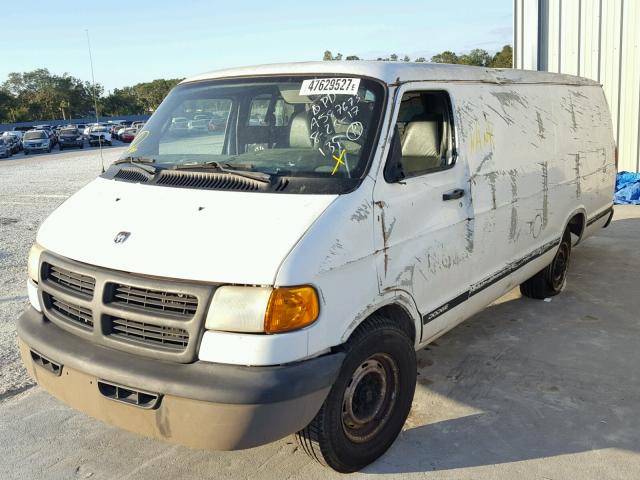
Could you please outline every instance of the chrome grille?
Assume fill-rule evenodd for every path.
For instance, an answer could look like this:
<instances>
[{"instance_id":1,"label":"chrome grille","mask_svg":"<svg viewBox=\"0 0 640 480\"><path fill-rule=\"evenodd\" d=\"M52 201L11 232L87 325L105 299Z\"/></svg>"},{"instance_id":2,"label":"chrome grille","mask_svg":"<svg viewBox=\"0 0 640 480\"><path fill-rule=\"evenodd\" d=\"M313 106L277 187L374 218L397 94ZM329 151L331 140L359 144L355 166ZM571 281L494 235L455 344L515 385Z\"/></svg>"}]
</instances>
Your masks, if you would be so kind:
<instances>
[{"instance_id":1,"label":"chrome grille","mask_svg":"<svg viewBox=\"0 0 640 480\"><path fill-rule=\"evenodd\" d=\"M111 330L110 335L129 341L138 342L148 345L167 349L171 350L184 351L189 341L189 335L186 330L179 328L152 324L119 318L110 318Z\"/></svg>"},{"instance_id":2,"label":"chrome grille","mask_svg":"<svg viewBox=\"0 0 640 480\"><path fill-rule=\"evenodd\" d=\"M95 289L95 279L92 277L74 272L55 265L45 264L44 273L49 280L63 287L92 297Z\"/></svg>"},{"instance_id":3,"label":"chrome grille","mask_svg":"<svg viewBox=\"0 0 640 480\"><path fill-rule=\"evenodd\" d=\"M166 291L161 291L134 287L129 285L119 284L114 284L113 302L127 305L139 308L160 311L186 317L192 317L197 310L198 301L195 296L186 294Z\"/></svg>"}]
</instances>

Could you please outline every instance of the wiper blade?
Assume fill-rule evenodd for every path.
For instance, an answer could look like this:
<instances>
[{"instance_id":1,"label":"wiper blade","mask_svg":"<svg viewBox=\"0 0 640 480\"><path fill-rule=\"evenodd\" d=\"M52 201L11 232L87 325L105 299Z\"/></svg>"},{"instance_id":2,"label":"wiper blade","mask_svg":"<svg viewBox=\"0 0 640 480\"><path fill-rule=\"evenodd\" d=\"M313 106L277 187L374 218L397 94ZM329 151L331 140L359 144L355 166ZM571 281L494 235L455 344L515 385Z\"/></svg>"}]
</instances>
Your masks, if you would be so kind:
<instances>
[{"instance_id":1,"label":"wiper blade","mask_svg":"<svg viewBox=\"0 0 640 480\"><path fill-rule=\"evenodd\" d=\"M236 175L255 180L267 183L270 183L272 176L268 173L256 171L244 170L240 169L246 165L240 165L236 166L231 164L214 161L208 161L210 162L198 163L192 163L178 164L173 167L173 169L178 170L201 169L214 169L223 172Z\"/></svg>"},{"instance_id":2,"label":"wiper blade","mask_svg":"<svg viewBox=\"0 0 640 480\"><path fill-rule=\"evenodd\" d=\"M149 173L153 174L157 172L157 167L153 166L156 160L152 158L142 157L136 157L130 156L118 160L113 163L114 165L127 163L132 164Z\"/></svg>"}]
</instances>

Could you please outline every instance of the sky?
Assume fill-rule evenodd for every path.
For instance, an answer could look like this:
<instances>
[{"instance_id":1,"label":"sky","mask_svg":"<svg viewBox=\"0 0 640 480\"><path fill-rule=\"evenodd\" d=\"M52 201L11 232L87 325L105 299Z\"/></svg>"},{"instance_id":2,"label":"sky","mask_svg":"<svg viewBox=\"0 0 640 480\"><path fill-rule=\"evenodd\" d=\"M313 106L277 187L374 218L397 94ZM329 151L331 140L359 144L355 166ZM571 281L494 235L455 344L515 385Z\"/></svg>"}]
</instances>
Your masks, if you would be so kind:
<instances>
[{"instance_id":1,"label":"sky","mask_svg":"<svg viewBox=\"0 0 640 480\"><path fill-rule=\"evenodd\" d=\"M45 68L56 74L68 73L90 82L91 76L85 29L89 30L96 81L109 90L159 78L179 78L222 68L267 63L320 60L325 50L372 59L393 53L428 58L444 49L462 53L478 47L493 52L512 42L512 0L405 0L401 2L370 0L279 1L235 0L130 0L93 2L29 0L28 6L3 9L0 33L0 84L9 73Z\"/></svg>"}]
</instances>

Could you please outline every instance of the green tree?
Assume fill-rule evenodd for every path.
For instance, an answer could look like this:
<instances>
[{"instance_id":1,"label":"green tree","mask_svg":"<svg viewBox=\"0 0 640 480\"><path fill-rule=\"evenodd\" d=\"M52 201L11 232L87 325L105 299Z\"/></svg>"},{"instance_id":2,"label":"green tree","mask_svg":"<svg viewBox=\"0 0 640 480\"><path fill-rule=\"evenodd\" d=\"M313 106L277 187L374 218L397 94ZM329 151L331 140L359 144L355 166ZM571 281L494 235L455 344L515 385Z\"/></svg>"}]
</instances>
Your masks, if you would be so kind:
<instances>
[{"instance_id":1,"label":"green tree","mask_svg":"<svg viewBox=\"0 0 640 480\"><path fill-rule=\"evenodd\" d=\"M14 121L58 118L62 114L61 105L65 105L65 114L74 115L85 115L92 107L91 89L88 83L65 73L61 76L53 75L46 69L37 69L30 72L19 73L15 72L10 73L2 88L14 98L13 117ZM96 89L99 95L102 91L102 87L97 84Z\"/></svg>"},{"instance_id":2,"label":"green tree","mask_svg":"<svg viewBox=\"0 0 640 480\"><path fill-rule=\"evenodd\" d=\"M414 61L418 63L422 63L426 62L426 61L425 57L419 57L414 60Z\"/></svg>"},{"instance_id":3,"label":"green tree","mask_svg":"<svg viewBox=\"0 0 640 480\"><path fill-rule=\"evenodd\" d=\"M345 60L349 61L356 60L360 60L360 58L358 56L354 55L350 55L346 57Z\"/></svg>"},{"instance_id":4,"label":"green tree","mask_svg":"<svg viewBox=\"0 0 640 480\"><path fill-rule=\"evenodd\" d=\"M403 62L410 62L410 57L406 55L403 58Z\"/></svg>"},{"instance_id":5,"label":"green tree","mask_svg":"<svg viewBox=\"0 0 640 480\"><path fill-rule=\"evenodd\" d=\"M442 63L455 64L459 63L458 56L453 52L449 51L445 51L441 53L431 57L431 63Z\"/></svg>"},{"instance_id":6,"label":"green tree","mask_svg":"<svg viewBox=\"0 0 640 480\"><path fill-rule=\"evenodd\" d=\"M398 61L398 55L394 53L390 55L389 60L392 61Z\"/></svg>"},{"instance_id":7,"label":"green tree","mask_svg":"<svg viewBox=\"0 0 640 480\"><path fill-rule=\"evenodd\" d=\"M493 68L513 68L513 48L509 45L505 45L502 50L496 53L493 57L491 61L489 66Z\"/></svg>"},{"instance_id":8,"label":"green tree","mask_svg":"<svg viewBox=\"0 0 640 480\"><path fill-rule=\"evenodd\" d=\"M459 57L459 63L461 64L475 66L480 66L484 67L489 65L492 59L492 58L486 50L480 49L472 49L468 54L464 54Z\"/></svg>"},{"instance_id":9,"label":"green tree","mask_svg":"<svg viewBox=\"0 0 640 480\"><path fill-rule=\"evenodd\" d=\"M333 56L331 51L327 50L326 50L323 55L323 61L328 61L333 60Z\"/></svg>"}]
</instances>

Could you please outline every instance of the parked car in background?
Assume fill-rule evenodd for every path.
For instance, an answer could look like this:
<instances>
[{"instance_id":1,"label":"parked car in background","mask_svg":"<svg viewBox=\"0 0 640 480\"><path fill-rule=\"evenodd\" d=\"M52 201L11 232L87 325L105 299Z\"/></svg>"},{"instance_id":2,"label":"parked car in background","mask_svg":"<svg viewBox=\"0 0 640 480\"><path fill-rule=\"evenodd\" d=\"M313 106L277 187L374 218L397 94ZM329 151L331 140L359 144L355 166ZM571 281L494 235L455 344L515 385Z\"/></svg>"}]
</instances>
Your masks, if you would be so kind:
<instances>
[{"instance_id":1,"label":"parked car in background","mask_svg":"<svg viewBox=\"0 0 640 480\"><path fill-rule=\"evenodd\" d=\"M119 124L114 124L111 128L110 132L112 136L112 138L119 139L119 137L118 132L125 127L122 124L118 123Z\"/></svg>"},{"instance_id":2,"label":"parked car in background","mask_svg":"<svg viewBox=\"0 0 640 480\"><path fill-rule=\"evenodd\" d=\"M8 134L3 137L9 148L12 154L19 152L22 148L22 142L18 136L13 134Z\"/></svg>"},{"instance_id":3,"label":"parked car in background","mask_svg":"<svg viewBox=\"0 0 640 480\"><path fill-rule=\"evenodd\" d=\"M91 128L89 134L89 144L92 146L96 146L101 144L112 145L112 137L108 127L100 125Z\"/></svg>"},{"instance_id":4,"label":"parked car in background","mask_svg":"<svg viewBox=\"0 0 640 480\"><path fill-rule=\"evenodd\" d=\"M186 117L180 117L182 116L178 117L175 117L171 119L171 123L170 128L172 130L180 130L187 129L189 121Z\"/></svg>"},{"instance_id":5,"label":"parked car in background","mask_svg":"<svg viewBox=\"0 0 640 480\"><path fill-rule=\"evenodd\" d=\"M81 133L77 128L73 126L61 128L59 135L59 150L61 151L65 148L75 147L84 148L84 137Z\"/></svg>"},{"instance_id":6,"label":"parked car in background","mask_svg":"<svg viewBox=\"0 0 640 480\"><path fill-rule=\"evenodd\" d=\"M78 129L81 134L84 134L84 129L86 128L86 124L75 124L74 126Z\"/></svg>"},{"instance_id":7,"label":"parked car in background","mask_svg":"<svg viewBox=\"0 0 640 480\"><path fill-rule=\"evenodd\" d=\"M32 152L41 151L45 151L50 152L52 148L50 136L46 131L42 130L32 130L25 133L23 141L23 151L25 155L26 155Z\"/></svg>"},{"instance_id":8,"label":"parked car in background","mask_svg":"<svg viewBox=\"0 0 640 480\"><path fill-rule=\"evenodd\" d=\"M139 130L143 128L145 124L145 122L141 122L142 121L138 122L133 122L131 125L132 128L136 128Z\"/></svg>"},{"instance_id":9,"label":"parked car in background","mask_svg":"<svg viewBox=\"0 0 640 480\"><path fill-rule=\"evenodd\" d=\"M131 143L135 137L137 133L138 130L135 128L126 128L120 136L120 140L125 143Z\"/></svg>"},{"instance_id":10,"label":"parked car in background","mask_svg":"<svg viewBox=\"0 0 640 480\"><path fill-rule=\"evenodd\" d=\"M210 120L209 117L204 117L206 118L195 119L188 122L187 126L189 130L194 131L207 131L209 128L209 124Z\"/></svg>"},{"instance_id":11,"label":"parked car in background","mask_svg":"<svg viewBox=\"0 0 640 480\"><path fill-rule=\"evenodd\" d=\"M12 131L7 131L2 133L3 136L12 135L17 136L21 143L24 135L24 132L22 131L14 130Z\"/></svg>"},{"instance_id":12,"label":"parked car in background","mask_svg":"<svg viewBox=\"0 0 640 480\"><path fill-rule=\"evenodd\" d=\"M0 158L6 158L10 157L12 153L11 150L10 146L8 144L5 140L5 139L0 137Z\"/></svg>"}]
</instances>

